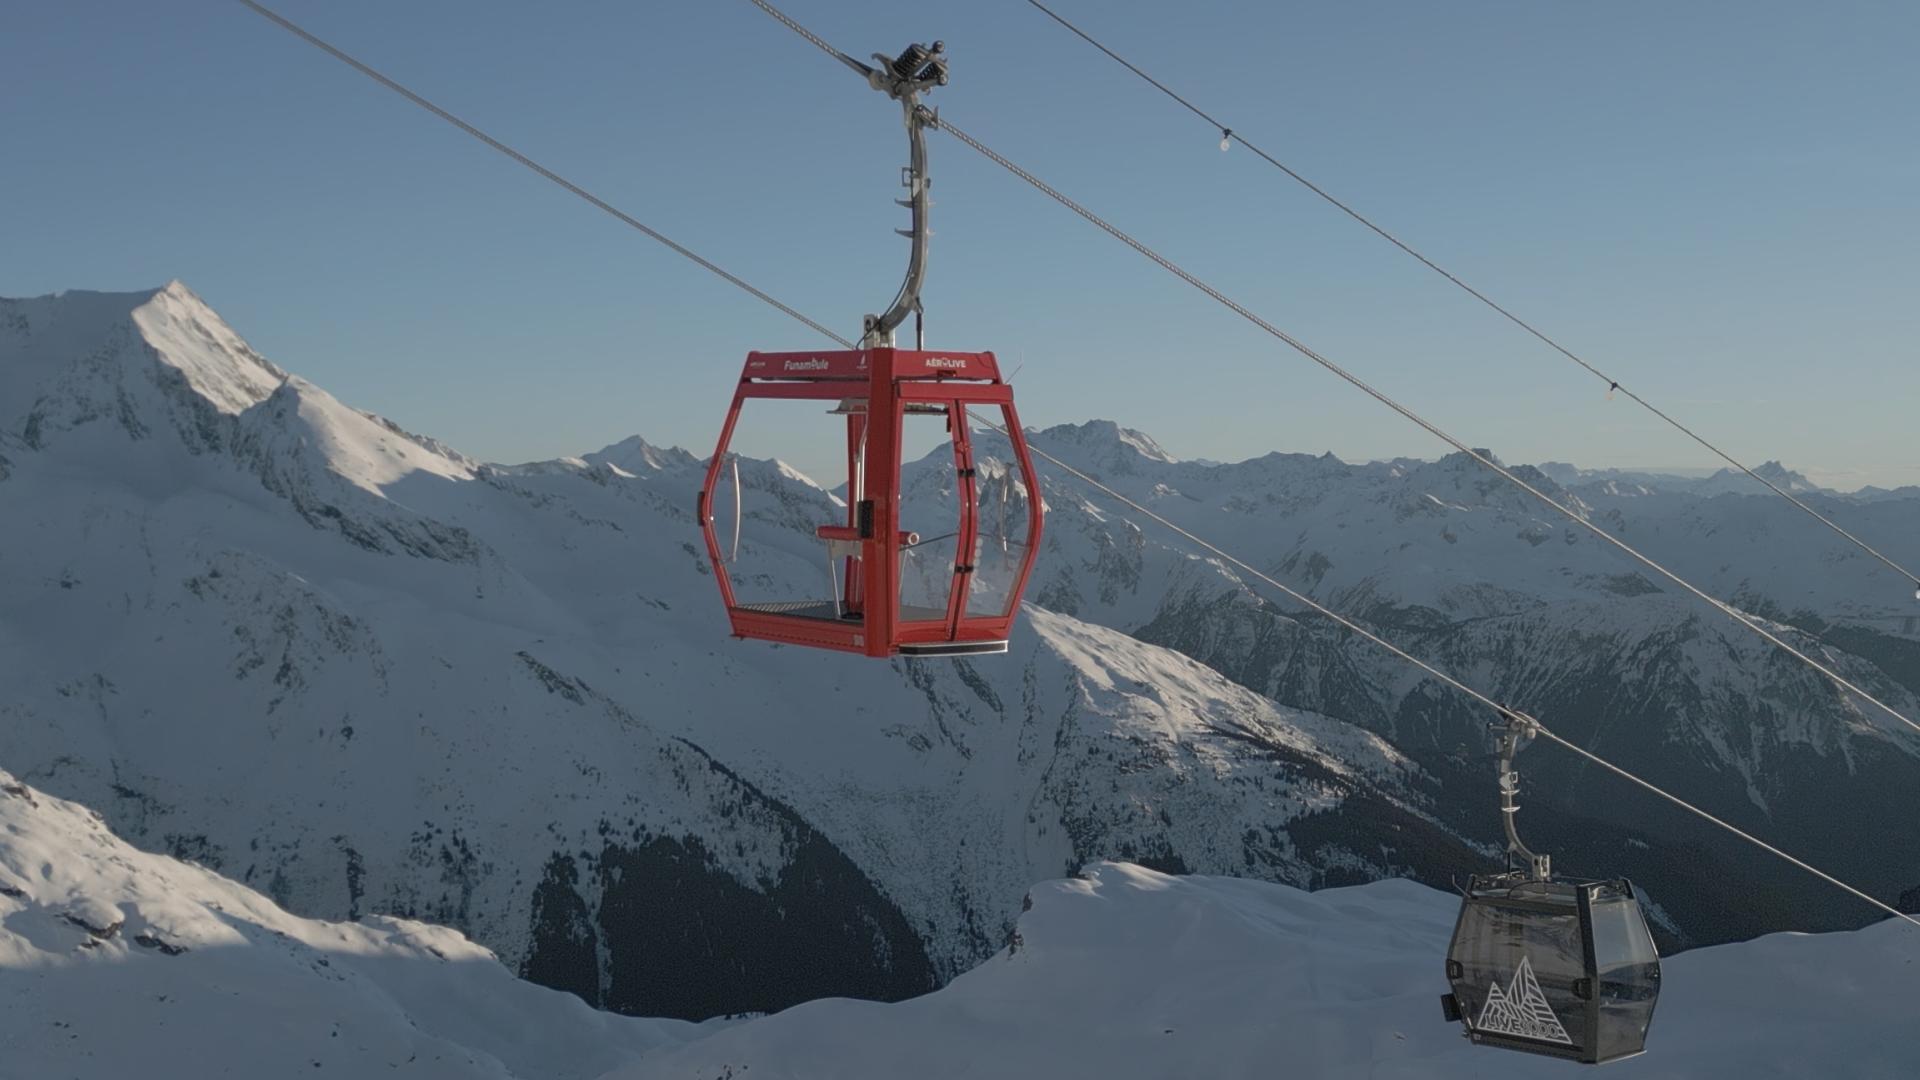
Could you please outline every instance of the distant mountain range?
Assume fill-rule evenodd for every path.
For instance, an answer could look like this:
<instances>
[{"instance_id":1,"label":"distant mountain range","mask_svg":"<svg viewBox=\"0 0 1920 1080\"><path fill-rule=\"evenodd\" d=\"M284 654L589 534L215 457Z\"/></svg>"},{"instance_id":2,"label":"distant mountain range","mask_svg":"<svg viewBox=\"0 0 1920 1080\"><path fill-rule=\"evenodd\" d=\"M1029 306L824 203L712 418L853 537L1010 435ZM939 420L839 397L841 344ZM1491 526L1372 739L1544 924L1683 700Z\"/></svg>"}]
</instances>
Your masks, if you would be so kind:
<instances>
[{"instance_id":1,"label":"distant mountain range","mask_svg":"<svg viewBox=\"0 0 1920 1080\"><path fill-rule=\"evenodd\" d=\"M1434 885L1496 862L1498 834L1486 716L1339 630L1260 594L1228 568L1056 475L1045 476L1048 536L1010 656L969 661L870 661L730 640L691 513L704 462L635 437L577 458L515 466L490 465L344 404L258 355L182 284L154 291L0 300L0 693L0 765L35 787L94 806L133 844L198 862L312 919L388 914L458 927L526 976L619 1012L689 1018L767 1010L830 994L895 999L938 986L1007 943L1028 886L1100 859L1318 888L1404 875ZM1890 899L1920 883L1920 741L1705 607L1665 588L1463 457L1370 464L1283 453L1229 465L1175 461L1144 434L1101 420L1032 432L1036 444L1628 766ZM1524 466L1520 471L1719 595L1736 599L1909 715L1920 714L1920 607L1900 583L1774 496ZM1524 828L1570 872L1629 873L1648 888L1665 943L1707 943L1769 930L1856 927L1872 912L1548 748L1527 751ZM826 577L813 527L843 513L829 488L776 461L743 461L742 558L730 571L777 595L808 596ZM1777 474L1869 538L1920 536L1920 496L1837 497ZM953 482L950 454L908 467L907 521L936 520ZM980 432L982 469L1004 471L1005 449Z\"/></svg>"},{"instance_id":2,"label":"distant mountain range","mask_svg":"<svg viewBox=\"0 0 1920 1080\"><path fill-rule=\"evenodd\" d=\"M1664 491L1711 497L1723 494L1742 495L1765 494L1765 488L1744 472L1729 467L1710 472L1694 470L1664 472L1609 469L1582 469L1566 463L1548 462L1538 465L1539 470L1563 486L1577 491L1589 488L1626 495L1638 489L1645 493ZM1920 498L1920 487L1908 485L1892 490L1869 485L1847 493L1816 484L1800 473L1772 459L1752 468L1755 474L1775 486L1794 495L1817 494L1827 498L1850 502Z\"/></svg>"}]
</instances>

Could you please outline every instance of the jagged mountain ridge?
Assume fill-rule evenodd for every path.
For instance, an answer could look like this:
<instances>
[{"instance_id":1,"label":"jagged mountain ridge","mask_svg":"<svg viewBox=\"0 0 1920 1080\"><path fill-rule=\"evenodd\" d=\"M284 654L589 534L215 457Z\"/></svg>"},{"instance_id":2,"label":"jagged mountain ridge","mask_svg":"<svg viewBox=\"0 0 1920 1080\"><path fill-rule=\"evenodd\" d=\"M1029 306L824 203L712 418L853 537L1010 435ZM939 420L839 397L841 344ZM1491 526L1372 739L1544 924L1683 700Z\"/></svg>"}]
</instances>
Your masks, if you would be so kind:
<instances>
[{"instance_id":1,"label":"jagged mountain ridge","mask_svg":"<svg viewBox=\"0 0 1920 1080\"><path fill-rule=\"evenodd\" d=\"M1684 475L1668 472L1614 469L1585 469L1563 462L1543 462L1538 467L1540 471L1565 487L1576 490L1590 488L1604 494L1619 495L1649 494L1658 491L1685 493L1708 497L1721 494L1755 495L1764 489L1742 471L1729 467L1720 468L1707 475ZM1867 488L1850 496L1814 483L1803 473L1789 468L1777 460L1768 460L1753 468L1754 474L1782 489L1797 495L1812 493L1835 499L1858 501L1874 497L1881 489Z\"/></svg>"},{"instance_id":2,"label":"jagged mountain ridge","mask_svg":"<svg viewBox=\"0 0 1920 1080\"><path fill-rule=\"evenodd\" d=\"M0 706L6 763L59 790L97 800L140 843L216 862L311 914L404 910L461 926L543 980L619 1008L672 1012L631 963L696 940L685 925L636 942L619 882L694 875L709 886L674 903L780 907L760 869L811 851L836 864L837 905L893 929L867 950L835 948L827 977L851 991L896 997L953 973L999 944L1023 884L1100 856L1321 885L1409 871L1433 881L1482 859L1457 839L1494 840L1483 717L1328 628L1260 601L1232 574L1051 477L1049 541L1030 598L1073 619L1034 615L1007 661L845 667L725 638L689 513L700 461L635 439L577 459L510 467L481 464L353 409L284 374L214 381L221 364L155 347L137 324L114 348L89 343L1 439L22 485L0 485L50 536L2 582L33 623L0 619L0 647L42 637L22 669L58 672ZM1098 423L1035 433L1036 441L1236 551L1267 553L1274 572L1561 722L1561 727L1757 829L1846 857L1891 897L1905 886L1910 755L1901 743L1741 635L1597 557L1600 547L1460 459L1349 466L1329 456L1279 455L1224 466L1176 461L1144 436ZM1645 812L1593 777L1533 751L1528 825L1570 864L1656 881L1669 940L1706 940L1855 914L1684 821ZM1743 542L1691 555L1719 587L1779 579L1799 590L1756 594L1821 604L1862 652L1896 650L1853 672L1893 698L1900 634L1859 629L1892 610L1867 574L1776 575L1770 497L1608 503L1589 493L1582 508L1668 540L1724 530ZM747 560L784 584L821 576L811 526L836 513L832 494L778 463L745 462ZM400 810L377 814L314 796L311 780L279 775L207 797L192 752L150 737L172 723L269 763L308 753ZM1358 723L1404 747L1418 764L1342 732L1332 755L1237 731L1240 714L1285 735L1306 721L1090 622L1178 648L1265 697ZM688 1012L769 1005L722 983L677 992ZM158 669L132 675L66 662L118 637L117 651ZM912 500L937 494L949 469L938 454L911 472ZM719 796L667 793L705 761ZM175 673L214 670L203 646L218 641L220 682L184 688ZM398 703L418 714L412 735L369 722ZM761 824L712 828L736 799L754 803ZM1680 693L1703 673L1724 686L1708 709ZM225 340L202 305L203 333L162 328L175 343ZM480 801L531 787L509 813L475 816ZM17 304L0 317L50 356ZM1878 857L1856 841L1860 824L1890 831ZM130 724L128 701L170 701L158 716ZM367 822L420 817L404 842ZM128 569L116 603L100 604L101 580ZM643 797L616 788L633 776L659 776ZM677 762L666 771L636 762L650 752ZM756 865L731 848L780 853ZM1675 704L1623 713L1608 702ZM198 304L178 288L163 306Z\"/></svg>"},{"instance_id":3,"label":"jagged mountain ridge","mask_svg":"<svg viewBox=\"0 0 1920 1080\"><path fill-rule=\"evenodd\" d=\"M1236 464L1181 462L1133 451L1112 424L1042 429L1032 442L1135 499L1515 705L1540 714L1566 735L1792 849L1818 854L1844 875L1891 899L1920 881L1920 846L1900 823L1920 809L1914 731L1869 705L1849 699L1823 678L1458 453L1432 463L1405 460L1349 465L1329 456L1275 454ZM1048 548L1029 595L1037 602L1178 649L1275 701L1350 719L1386 736L1443 781L1442 815L1464 833L1477 833L1490 792L1483 711L1220 563L1063 478L1048 478ZM1564 487L1523 465L1514 470L1600 526L1762 617L1772 629L1910 717L1920 716L1920 627L1910 587L1775 496L1651 494ZM1529 824L1562 845L1569 865L1669 880L1685 940L1725 940L1787 925L1796 905L1835 926L1854 925L1871 910L1838 903L1811 879L1785 880L1700 824L1554 750L1522 754L1531 790ZM1920 535L1920 500L1834 499L1823 505L1868 537ZM1763 891L1768 911L1732 901L1743 892ZM1719 874L1699 870L1703 856L1726 862ZM1657 837L1684 855L1662 862ZM920 466L936 475L951 470L932 458Z\"/></svg>"},{"instance_id":4,"label":"jagged mountain ridge","mask_svg":"<svg viewBox=\"0 0 1920 1080\"><path fill-rule=\"evenodd\" d=\"M80 294L0 303L0 358L9 472L0 485L0 557L0 762L37 786L96 805L134 843L204 862L309 917L403 914L457 926L536 979L621 1011L692 1017L777 1007L827 993L895 998L926 990L1001 945L1026 884L1104 856L1311 884L1409 872L1435 881L1478 854L1429 814L1432 780L1379 738L1338 721L1279 708L1185 658L1101 627L1041 611L1023 624L1010 656L990 662L872 662L729 641L691 518L698 462L631 442L581 459L508 467L483 464L342 403L263 360L178 282L153 294ZM747 462L744 552L784 588L810 588L819 553L809 531L833 512L833 496L783 465Z\"/></svg>"}]
</instances>

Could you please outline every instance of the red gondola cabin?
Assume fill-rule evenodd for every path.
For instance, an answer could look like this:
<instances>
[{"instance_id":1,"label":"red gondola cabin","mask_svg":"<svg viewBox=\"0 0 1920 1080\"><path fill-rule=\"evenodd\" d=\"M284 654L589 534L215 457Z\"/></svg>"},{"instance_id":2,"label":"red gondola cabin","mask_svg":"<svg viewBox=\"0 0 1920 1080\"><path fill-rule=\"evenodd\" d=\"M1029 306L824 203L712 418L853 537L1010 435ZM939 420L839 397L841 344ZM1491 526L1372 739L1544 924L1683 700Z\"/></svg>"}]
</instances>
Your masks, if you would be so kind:
<instances>
[{"instance_id":1,"label":"red gondola cabin","mask_svg":"<svg viewBox=\"0 0 1920 1080\"><path fill-rule=\"evenodd\" d=\"M992 354L882 348L864 350L749 354L699 497L698 516L735 636L884 657L895 655L948 656L1003 653L1041 538L1043 514L1037 481L1008 387ZM820 521L813 532L825 549L824 596L756 601L739 597L717 529L712 504L744 404L753 398L825 402L824 416L844 417L847 470L843 520ZM902 510L903 433L913 416L942 422L952 461L951 483L924 484ZM1012 461L976 461L968 408L978 409L1006 430ZM924 538L915 528L946 528L953 531Z\"/></svg>"}]
</instances>

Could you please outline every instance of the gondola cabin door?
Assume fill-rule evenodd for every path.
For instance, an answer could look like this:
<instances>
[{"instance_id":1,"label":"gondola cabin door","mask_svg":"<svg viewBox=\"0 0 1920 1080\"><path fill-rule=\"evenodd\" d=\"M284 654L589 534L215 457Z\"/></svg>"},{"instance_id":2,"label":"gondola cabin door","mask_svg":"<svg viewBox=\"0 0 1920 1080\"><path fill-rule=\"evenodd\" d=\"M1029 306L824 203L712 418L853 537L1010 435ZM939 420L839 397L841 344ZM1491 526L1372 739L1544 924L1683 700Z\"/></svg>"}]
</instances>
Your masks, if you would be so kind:
<instances>
[{"instance_id":1,"label":"gondola cabin door","mask_svg":"<svg viewBox=\"0 0 1920 1080\"><path fill-rule=\"evenodd\" d=\"M698 517L735 636L884 657L894 655L968 655L1003 652L1040 540L1043 516L1036 477L1008 388L992 354L878 348L853 351L749 354L699 498ZM820 402L822 422L844 425L846 482L837 519L815 523L812 537L823 549L821 584L814 595L768 599L746 595L754 583L731 572L738 554L739 484L735 473L733 525L723 543L715 496L728 486L729 449L747 403L757 398ZM903 498L902 471L909 432L936 432L951 451L951 469L919 476L911 498ZM1008 460L977 461L969 408L1006 429Z\"/></svg>"}]
</instances>

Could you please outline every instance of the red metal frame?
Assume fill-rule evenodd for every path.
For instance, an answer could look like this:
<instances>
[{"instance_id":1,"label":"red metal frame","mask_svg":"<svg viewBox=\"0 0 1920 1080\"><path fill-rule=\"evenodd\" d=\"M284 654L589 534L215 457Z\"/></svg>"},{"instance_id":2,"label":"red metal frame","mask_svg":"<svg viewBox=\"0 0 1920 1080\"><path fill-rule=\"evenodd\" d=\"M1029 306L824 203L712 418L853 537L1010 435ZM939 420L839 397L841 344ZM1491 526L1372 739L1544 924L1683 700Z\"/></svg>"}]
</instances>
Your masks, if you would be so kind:
<instances>
[{"instance_id":1,"label":"red metal frame","mask_svg":"<svg viewBox=\"0 0 1920 1080\"><path fill-rule=\"evenodd\" d=\"M1011 388L1002 380L994 354L876 348L866 351L749 353L699 496L697 514L734 636L882 656L900 653L947 655L1003 651L1039 549L1044 515L1038 480L1014 407ZM846 573L839 603L849 617L831 619L741 607L737 600L715 528L712 500L745 401L753 399L864 400L867 409L847 414L848 508L845 524L820 523L821 540L858 544L859 553L844 559ZM1027 544L1003 612L987 615L968 614L967 601L974 567L958 562L943 618L907 620L900 613L900 570L903 547L915 541L900 523L900 478L903 420L907 403L945 408L958 478L959 522L955 558L973 559L978 533L972 442L966 411L969 405L998 406L1029 498Z\"/></svg>"}]
</instances>

